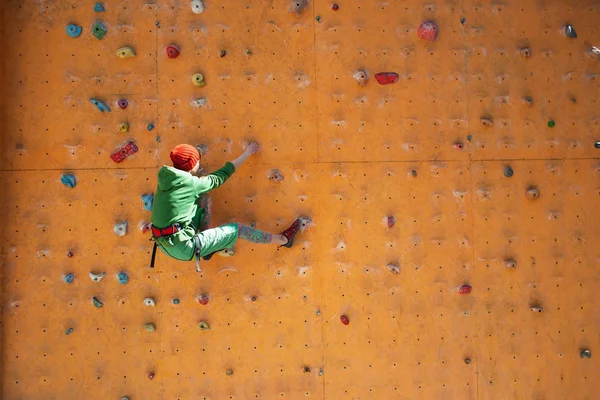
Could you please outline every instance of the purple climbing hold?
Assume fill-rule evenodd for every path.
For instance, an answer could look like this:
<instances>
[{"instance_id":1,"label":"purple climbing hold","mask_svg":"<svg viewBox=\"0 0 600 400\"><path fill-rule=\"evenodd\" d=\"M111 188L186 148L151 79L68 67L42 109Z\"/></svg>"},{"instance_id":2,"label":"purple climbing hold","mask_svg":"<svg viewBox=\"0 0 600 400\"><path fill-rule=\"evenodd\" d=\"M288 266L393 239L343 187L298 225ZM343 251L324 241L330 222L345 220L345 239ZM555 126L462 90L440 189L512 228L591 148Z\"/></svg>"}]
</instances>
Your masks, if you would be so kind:
<instances>
[{"instance_id":1,"label":"purple climbing hold","mask_svg":"<svg viewBox=\"0 0 600 400\"><path fill-rule=\"evenodd\" d=\"M125 99L120 99L119 101L118 99L118 104L119 108L123 109L123 110L127 108L128 106L128 101Z\"/></svg>"}]
</instances>

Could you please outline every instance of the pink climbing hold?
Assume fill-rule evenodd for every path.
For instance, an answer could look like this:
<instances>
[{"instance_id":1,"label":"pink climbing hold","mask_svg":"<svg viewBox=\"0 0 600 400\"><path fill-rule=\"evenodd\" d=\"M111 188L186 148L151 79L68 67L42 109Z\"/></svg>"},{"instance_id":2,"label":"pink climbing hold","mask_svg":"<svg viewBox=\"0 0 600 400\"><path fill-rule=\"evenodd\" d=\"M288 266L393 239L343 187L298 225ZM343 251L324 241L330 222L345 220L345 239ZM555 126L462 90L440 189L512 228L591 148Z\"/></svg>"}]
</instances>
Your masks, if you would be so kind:
<instances>
[{"instance_id":1,"label":"pink climbing hold","mask_svg":"<svg viewBox=\"0 0 600 400\"><path fill-rule=\"evenodd\" d=\"M380 73L376 73L375 78L379 84L383 85L392 84L397 82L400 76L396 73L390 72L384 72Z\"/></svg>"},{"instance_id":2,"label":"pink climbing hold","mask_svg":"<svg viewBox=\"0 0 600 400\"><path fill-rule=\"evenodd\" d=\"M462 296L463 295L471 293L472 288L470 285L464 284L459 288L459 292Z\"/></svg>"},{"instance_id":3,"label":"pink climbing hold","mask_svg":"<svg viewBox=\"0 0 600 400\"><path fill-rule=\"evenodd\" d=\"M462 143L458 142L453 144L453 147L458 150L463 150L464 146Z\"/></svg>"},{"instance_id":4,"label":"pink climbing hold","mask_svg":"<svg viewBox=\"0 0 600 400\"><path fill-rule=\"evenodd\" d=\"M207 305L209 303L209 299L207 295L205 294L203 294L199 296L197 300L199 304L203 305Z\"/></svg>"},{"instance_id":5,"label":"pink climbing hold","mask_svg":"<svg viewBox=\"0 0 600 400\"><path fill-rule=\"evenodd\" d=\"M128 101L125 99L119 99L117 105L118 103L119 108L121 108L123 110L127 108L128 106Z\"/></svg>"},{"instance_id":6,"label":"pink climbing hold","mask_svg":"<svg viewBox=\"0 0 600 400\"><path fill-rule=\"evenodd\" d=\"M390 228L394 226L396 222L396 218L393 216L388 216L387 219L387 224L388 228Z\"/></svg>"},{"instance_id":7,"label":"pink climbing hold","mask_svg":"<svg viewBox=\"0 0 600 400\"><path fill-rule=\"evenodd\" d=\"M422 23L419 27L417 32L419 37L424 40L430 41L434 41L437 39L438 31L437 25L431 21L427 21Z\"/></svg>"}]
</instances>

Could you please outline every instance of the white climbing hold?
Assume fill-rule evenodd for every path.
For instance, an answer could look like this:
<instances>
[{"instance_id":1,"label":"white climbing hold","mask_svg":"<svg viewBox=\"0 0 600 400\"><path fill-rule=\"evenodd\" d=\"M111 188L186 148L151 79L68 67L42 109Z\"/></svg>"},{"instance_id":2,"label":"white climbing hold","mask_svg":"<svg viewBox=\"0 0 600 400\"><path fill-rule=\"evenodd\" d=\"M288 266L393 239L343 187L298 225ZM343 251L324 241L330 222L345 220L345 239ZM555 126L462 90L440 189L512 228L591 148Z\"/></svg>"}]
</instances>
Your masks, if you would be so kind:
<instances>
[{"instance_id":1,"label":"white climbing hold","mask_svg":"<svg viewBox=\"0 0 600 400\"><path fill-rule=\"evenodd\" d=\"M103 279L102 278L107 274L104 272L98 274L95 274L91 272L90 271L89 275L92 281L95 282L99 282Z\"/></svg>"},{"instance_id":2,"label":"white climbing hold","mask_svg":"<svg viewBox=\"0 0 600 400\"><path fill-rule=\"evenodd\" d=\"M203 0L192 0L191 3L191 7L192 11L196 14L200 14L204 12L204 5L202 1Z\"/></svg>"},{"instance_id":3,"label":"white climbing hold","mask_svg":"<svg viewBox=\"0 0 600 400\"><path fill-rule=\"evenodd\" d=\"M205 106L206 104L206 99L204 98L198 98L200 99L192 100L191 104L193 107L200 108Z\"/></svg>"},{"instance_id":4,"label":"white climbing hold","mask_svg":"<svg viewBox=\"0 0 600 400\"><path fill-rule=\"evenodd\" d=\"M115 225L114 228L114 233L119 236L123 236L126 234L127 230L127 221L124 221L120 223Z\"/></svg>"},{"instance_id":5,"label":"white climbing hold","mask_svg":"<svg viewBox=\"0 0 600 400\"><path fill-rule=\"evenodd\" d=\"M146 306L150 306L154 307L156 304L154 300L155 299L149 298L145 298L144 301L144 305Z\"/></svg>"},{"instance_id":6,"label":"white climbing hold","mask_svg":"<svg viewBox=\"0 0 600 400\"><path fill-rule=\"evenodd\" d=\"M394 274L398 274L400 273L400 269L399 266L393 264L390 264L386 265L386 267L390 272Z\"/></svg>"}]
</instances>

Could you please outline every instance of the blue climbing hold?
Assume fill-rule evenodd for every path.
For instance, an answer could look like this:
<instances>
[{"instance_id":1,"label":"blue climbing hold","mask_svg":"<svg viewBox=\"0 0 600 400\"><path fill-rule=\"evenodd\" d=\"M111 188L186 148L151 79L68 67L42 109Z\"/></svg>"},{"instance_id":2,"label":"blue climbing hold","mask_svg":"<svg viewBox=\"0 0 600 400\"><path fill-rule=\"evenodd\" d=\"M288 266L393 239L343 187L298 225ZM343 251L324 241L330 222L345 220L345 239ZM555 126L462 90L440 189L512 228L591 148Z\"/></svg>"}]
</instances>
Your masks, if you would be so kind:
<instances>
[{"instance_id":1,"label":"blue climbing hold","mask_svg":"<svg viewBox=\"0 0 600 400\"><path fill-rule=\"evenodd\" d=\"M66 33L71 37L75 38L81 35L82 28L83 27L72 24L68 24L66 28Z\"/></svg>"},{"instance_id":2,"label":"blue climbing hold","mask_svg":"<svg viewBox=\"0 0 600 400\"><path fill-rule=\"evenodd\" d=\"M67 335L71 334L74 330L73 328L68 328L66 331L66 335Z\"/></svg>"},{"instance_id":3,"label":"blue climbing hold","mask_svg":"<svg viewBox=\"0 0 600 400\"><path fill-rule=\"evenodd\" d=\"M98 100L92 98L88 99L102 112L108 111L106 112L111 112L111 109L104 103Z\"/></svg>"},{"instance_id":4,"label":"blue climbing hold","mask_svg":"<svg viewBox=\"0 0 600 400\"><path fill-rule=\"evenodd\" d=\"M150 211L152 210L153 202L153 193L149 193L151 194L142 194L142 202L143 200L144 209Z\"/></svg>"},{"instance_id":5,"label":"blue climbing hold","mask_svg":"<svg viewBox=\"0 0 600 400\"><path fill-rule=\"evenodd\" d=\"M64 276L64 279L65 283L70 284L74 281L74 275L73 273L69 273Z\"/></svg>"},{"instance_id":6,"label":"blue climbing hold","mask_svg":"<svg viewBox=\"0 0 600 400\"><path fill-rule=\"evenodd\" d=\"M94 11L97 12L103 12L105 11L104 6L100 3L96 3L94 7Z\"/></svg>"},{"instance_id":7,"label":"blue climbing hold","mask_svg":"<svg viewBox=\"0 0 600 400\"><path fill-rule=\"evenodd\" d=\"M72 188L74 188L76 184L75 178L74 175L70 174L63 174L61 177L61 183Z\"/></svg>"},{"instance_id":8,"label":"blue climbing hold","mask_svg":"<svg viewBox=\"0 0 600 400\"><path fill-rule=\"evenodd\" d=\"M147 127L148 132L149 131L152 131L153 130L155 126L151 123L149 123Z\"/></svg>"},{"instance_id":9,"label":"blue climbing hold","mask_svg":"<svg viewBox=\"0 0 600 400\"><path fill-rule=\"evenodd\" d=\"M180 304L180 300L178 298L174 298L172 301L173 304L176 305Z\"/></svg>"},{"instance_id":10,"label":"blue climbing hold","mask_svg":"<svg viewBox=\"0 0 600 400\"><path fill-rule=\"evenodd\" d=\"M123 272L119 272L117 275L117 278L120 284L126 284L128 281L128 277L127 273Z\"/></svg>"}]
</instances>

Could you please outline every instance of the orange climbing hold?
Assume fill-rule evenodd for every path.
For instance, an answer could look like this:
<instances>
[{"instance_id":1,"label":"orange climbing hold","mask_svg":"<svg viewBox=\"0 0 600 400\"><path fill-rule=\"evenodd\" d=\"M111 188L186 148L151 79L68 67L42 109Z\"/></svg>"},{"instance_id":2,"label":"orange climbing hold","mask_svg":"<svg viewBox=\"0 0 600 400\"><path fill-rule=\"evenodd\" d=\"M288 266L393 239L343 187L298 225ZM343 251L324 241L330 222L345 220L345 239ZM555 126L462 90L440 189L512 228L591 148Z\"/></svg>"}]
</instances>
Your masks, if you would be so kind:
<instances>
[{"instance_id":1,"label":"orange climbing hold","mask_svg":"<svg viewBox=\"0 0 600 400\"><path fill-rule=\"evenodd\" d=\"M431 41L436 41L438 34L438 30L437 25L431 21L427 21L422 23L419 27L417 32L420 39Z\"/></svg>"}]
</instances>

